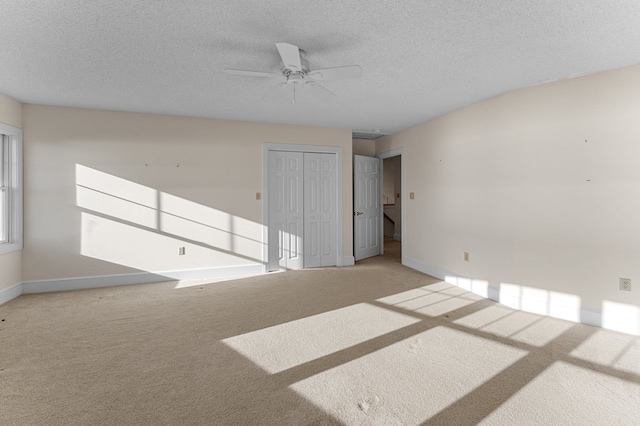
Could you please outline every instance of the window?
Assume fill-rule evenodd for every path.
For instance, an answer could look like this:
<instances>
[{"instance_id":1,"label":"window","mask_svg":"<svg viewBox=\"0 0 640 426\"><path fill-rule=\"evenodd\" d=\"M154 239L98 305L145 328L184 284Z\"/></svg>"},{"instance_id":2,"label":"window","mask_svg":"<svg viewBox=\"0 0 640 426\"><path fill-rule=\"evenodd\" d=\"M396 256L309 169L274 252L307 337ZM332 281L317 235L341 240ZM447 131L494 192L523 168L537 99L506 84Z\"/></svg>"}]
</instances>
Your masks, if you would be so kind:
<instances>
[{"instance_id":1,"label":"window","mask_svg":"<svg viewBox=\"0 0 640 426\"><path fill-rule=\"evenodd\" d=\"M0 123L0 254L22 249L22 142L22 130Z\"/></svg>"}]
</instances>

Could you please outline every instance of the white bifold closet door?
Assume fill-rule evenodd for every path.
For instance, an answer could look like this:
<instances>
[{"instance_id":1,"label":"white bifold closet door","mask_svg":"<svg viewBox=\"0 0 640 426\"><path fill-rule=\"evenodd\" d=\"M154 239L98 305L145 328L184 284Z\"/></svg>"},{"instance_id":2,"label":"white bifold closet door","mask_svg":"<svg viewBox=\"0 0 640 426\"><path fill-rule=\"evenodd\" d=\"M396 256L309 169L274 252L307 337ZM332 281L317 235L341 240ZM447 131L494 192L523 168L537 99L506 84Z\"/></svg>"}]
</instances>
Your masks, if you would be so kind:
<instances>
[{"instance_id":1,"label":"white bifold closet door","mask_svg":"<svg viewBox=\"0 0 640 426\"><path fill-rule=\"evenodd\" d=\"M269 191L268 195L269 209L269 230L268 234L269 270L286 269L300 269L304 267L302 254L303 228L303 153L293 152L269 151Z\"/></svg>"},{"instance_id":2,"label":"white bifold closet door","mask_svg":"<svg viewBox=\"0 0 640 426\"><path fill-rule=\"evenodd\" d=\"M336 154L311 153L304 153L304 267L333 266L337 265L336 240L337 211L336 206Z\"/></svg>"},{"instance_id":3,"label":"white bifold closet door","mask_svg":"<svg viewBox=\"0 0 640 426\"><path fill-rule=\"evenodd\" d=\"M269 213L268 248L269 257L268 270L287 269L300 269L306 267L333 266L337 265L336 240L337 212L336 199L337 175L335 154L276 151L269 151L269 178L268 209Z\"/></svg>"}]
</instances>

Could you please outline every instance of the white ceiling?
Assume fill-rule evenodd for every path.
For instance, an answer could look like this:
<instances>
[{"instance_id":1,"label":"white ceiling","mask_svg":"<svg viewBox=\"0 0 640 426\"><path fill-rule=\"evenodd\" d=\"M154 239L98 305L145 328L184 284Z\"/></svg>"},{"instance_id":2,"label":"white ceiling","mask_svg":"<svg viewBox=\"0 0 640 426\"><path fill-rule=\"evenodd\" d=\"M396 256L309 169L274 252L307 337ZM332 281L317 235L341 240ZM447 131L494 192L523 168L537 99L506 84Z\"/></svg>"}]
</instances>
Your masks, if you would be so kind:
<instances>
[{"instance_id":1,"label":"white ceiling","mask_svg":"<svg viewBox=\"0 0 640 426\"><path fill-rule=\"evenodd\" d=\"M517 88L640 63L640 0L389 0L310 0L273 1L187 0L0 0L0 92L25 103L31 103L355 129L392 133L462 107ZM302 92L294 106L286 91L279 97L260 100L279 81L226 74L224 68L278 71L280 62L275 42L289 42L305 50L312 69L357 64L364 70L361 78L322 83L340 96L332 102L323 102Z\"/></svg>"}]
</instances>

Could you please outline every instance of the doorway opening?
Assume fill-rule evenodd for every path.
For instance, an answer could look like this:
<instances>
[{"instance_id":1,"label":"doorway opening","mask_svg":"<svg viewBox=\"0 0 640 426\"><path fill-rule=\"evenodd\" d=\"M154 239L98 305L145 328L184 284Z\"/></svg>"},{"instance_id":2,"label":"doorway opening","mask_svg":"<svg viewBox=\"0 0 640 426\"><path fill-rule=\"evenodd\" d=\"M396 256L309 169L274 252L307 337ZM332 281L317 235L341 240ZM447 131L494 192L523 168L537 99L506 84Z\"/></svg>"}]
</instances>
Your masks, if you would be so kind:
<instances>
[{"instance_id":1,"label":"doorway opening","mask_svg":"<svg viewBox=\"0 0 640 426\"><path fill-rule=\"evenodd\" d=\"M401 149L379 154L375 157L382 159L383 165L383 181L382 186L383 214L382 235L384 236L383 243L382 252L386 253L388 245L390 250L402 260L404 249L404 223L405 211L403 203L405 199L404 166L404 149Z\"/></svg>"}]
</instances>

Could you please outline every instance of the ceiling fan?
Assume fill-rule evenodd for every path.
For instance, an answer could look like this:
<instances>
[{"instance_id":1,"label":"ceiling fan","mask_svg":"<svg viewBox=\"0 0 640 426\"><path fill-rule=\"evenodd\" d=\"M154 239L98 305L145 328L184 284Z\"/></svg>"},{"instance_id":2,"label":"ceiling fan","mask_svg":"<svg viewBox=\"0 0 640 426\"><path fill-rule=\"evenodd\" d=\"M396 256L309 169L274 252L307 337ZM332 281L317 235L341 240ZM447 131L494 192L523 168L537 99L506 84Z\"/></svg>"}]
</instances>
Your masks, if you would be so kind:
<instances>
[{"instance_id":1,"label":"ceiling fan","mask_svg":"<svg viewBox=\"0 0 640 426\"><path fill-rule=\"evenodd\" d=\"M279 72L272 72L256 71L233 69L225 69L225 72L238 75L255 77L284 78L284 81L273 87L263 98L269 97L272 93L290 86L293 88L293 103L296 104L296 88L304 87L308 91L321 100L330 100L337 96L335 94L318 83L318 81L324 81L358 77L362 74L362 69L357 65L353 65L311 70L309 66L309 62L305 59L305 52L294 45L287 43L275 43L282 60L282 66Z\"/></svg>"}]
</instances>

